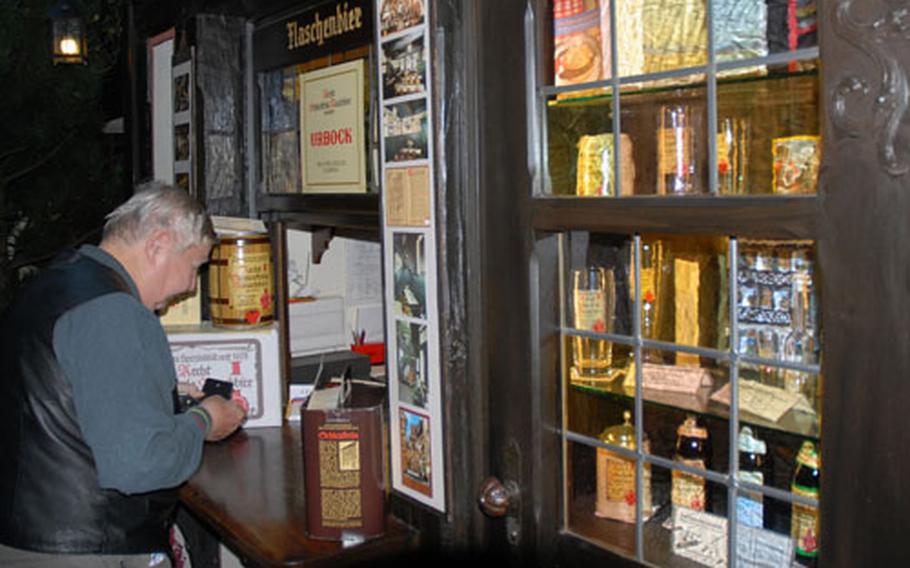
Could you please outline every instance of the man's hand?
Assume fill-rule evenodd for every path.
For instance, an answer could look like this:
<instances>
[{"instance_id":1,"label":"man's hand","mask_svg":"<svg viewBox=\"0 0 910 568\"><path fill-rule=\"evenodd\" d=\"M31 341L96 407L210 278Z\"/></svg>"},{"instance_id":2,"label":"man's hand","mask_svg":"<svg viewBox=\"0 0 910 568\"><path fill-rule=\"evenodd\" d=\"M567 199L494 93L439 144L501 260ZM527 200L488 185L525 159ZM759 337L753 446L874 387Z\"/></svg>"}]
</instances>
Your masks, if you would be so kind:
<instances>
[{"instance_id":1,"label":"man's hand","mask_svg":"<svg viewBox=\"0 0 910 568\"><path fill-rule=\"evenodd\" d=\"M206 437L206 441L217 441L226 437L232 433L241 425L245 418L246 414L241 406L232 401L229 401L220 396L211 396L204 399L200 404L210 415L212 422L211 429Z\"/></svg>"},{"instance_id":2,"label":"man's hand","mask_svg":"<svg viewBox=\"0 0 910 568\"><path fill-rule=\"evenodd\" d=\"M182 395L186 395L191 397L197 400L201 399L204 395L203 391L197 387L194 383L178 382L177 387L178 394Z\"/></svg>"}]
</instances>

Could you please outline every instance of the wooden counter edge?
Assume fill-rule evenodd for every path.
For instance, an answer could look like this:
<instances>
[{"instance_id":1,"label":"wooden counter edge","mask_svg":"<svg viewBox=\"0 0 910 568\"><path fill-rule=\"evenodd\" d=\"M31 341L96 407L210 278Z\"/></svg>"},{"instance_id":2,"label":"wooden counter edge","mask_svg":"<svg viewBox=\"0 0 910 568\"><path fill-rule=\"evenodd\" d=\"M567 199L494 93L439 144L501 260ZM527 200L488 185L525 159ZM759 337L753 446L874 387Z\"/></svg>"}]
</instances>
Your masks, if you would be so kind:
<instances>
[{"instance_id":1,"label":"wooden counter edge","mask_svg":"<svg viewBox=\"0 0 910 568\"><path fill-rule=\"evenodd\" d=\"M419 533L412 527L391 515L387 516L386 534L346 547L333 547L334 541L317 541L331 550L304 556L294 555L278 559L270 557L257 548L254 539L249 535L241 534L236 530L237 522L228 522L218 514L211 501L206 497L204 492L189 483L185 483L178 492L180 504L219 539L220 543L227 547L245 563L257 566L298 566L315 567L329 564L334 567L348 565L372 559L379 560L385 558L392 559L400 555L418 551Z\"/></svg>"}]
</instances>

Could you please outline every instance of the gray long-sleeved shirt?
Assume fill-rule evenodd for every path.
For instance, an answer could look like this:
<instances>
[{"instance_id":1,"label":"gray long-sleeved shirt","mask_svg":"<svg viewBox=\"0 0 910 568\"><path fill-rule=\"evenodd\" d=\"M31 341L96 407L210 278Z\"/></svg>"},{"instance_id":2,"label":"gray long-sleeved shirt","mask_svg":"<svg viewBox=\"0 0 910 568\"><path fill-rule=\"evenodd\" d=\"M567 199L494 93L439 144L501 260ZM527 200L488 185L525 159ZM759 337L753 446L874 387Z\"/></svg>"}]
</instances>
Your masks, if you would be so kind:
<instances>
[{"instance_id":1,"label":"gray long-sleeved shirt","mask_svg":"<svg viewBox=\"0 0 910 568\"><path fill-rule=\"evenodd\" d=\"M174 415L172 393L177 381L173 359L166 335L155 314L140 303L137 287L122 265L103 250L91 245L80 248L81 253L117 271L130 285L132 294L118 293L103 296L81 305L63 315L54 328L54 349L72 388L78 420L85 440L93 453L100 486L131 494L176 486L190 477L200 463L205 433L193 417L185 414Z\"/></svg>"}]
</instances>

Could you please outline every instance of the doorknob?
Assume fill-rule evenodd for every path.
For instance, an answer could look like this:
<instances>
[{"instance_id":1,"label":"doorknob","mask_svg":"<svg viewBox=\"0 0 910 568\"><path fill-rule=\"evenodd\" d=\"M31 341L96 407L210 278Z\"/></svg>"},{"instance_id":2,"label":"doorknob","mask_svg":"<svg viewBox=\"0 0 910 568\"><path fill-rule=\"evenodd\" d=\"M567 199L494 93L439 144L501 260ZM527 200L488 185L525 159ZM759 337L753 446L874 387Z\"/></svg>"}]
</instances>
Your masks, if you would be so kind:
<instances>
[{"instance_id":1,"label":"doorknob","mask_svg":"<svg viewBox=\"0 0 910 568\"><path fill-rule=\"evenodd\" d=\"M492 476L485 479L481 487L478 501L481 511L486 515L492 518L499 518L505 516L511 507L516 507L519 496L519 489L517 484L512 481L507 481L504 485L496 476Z\"/></svg>"}]
</instances>

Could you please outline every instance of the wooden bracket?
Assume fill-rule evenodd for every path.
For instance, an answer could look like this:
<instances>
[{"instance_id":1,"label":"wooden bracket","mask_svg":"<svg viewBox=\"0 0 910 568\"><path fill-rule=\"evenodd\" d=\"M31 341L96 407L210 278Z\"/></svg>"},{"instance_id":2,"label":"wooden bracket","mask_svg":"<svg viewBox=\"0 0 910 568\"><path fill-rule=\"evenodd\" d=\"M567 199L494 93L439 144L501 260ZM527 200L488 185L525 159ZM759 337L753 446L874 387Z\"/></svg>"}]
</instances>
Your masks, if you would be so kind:
<instances>
[{"instance_id":1,"label":"wooden bracket","mask_svg":"<svg viewBox=\"0 0 910 568\"><path fill-rule=\"evenodd\" d=\"M324 253L328 250L330 242L333 236L333 229L330 227L324 227L322 228L314 229L311 234L311 241L313 264L319 264Z\"/></svg>"}]
</instances>

